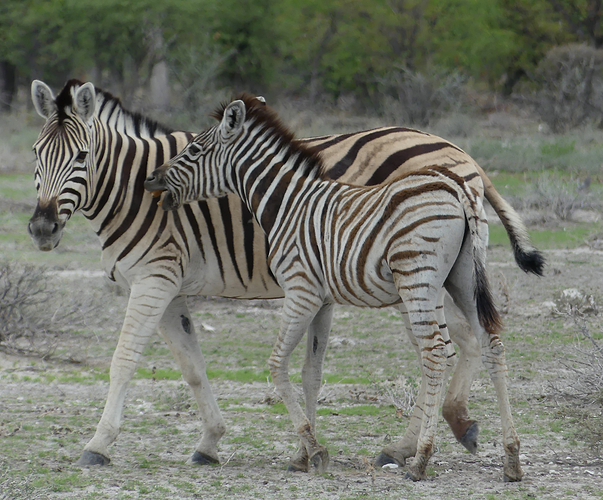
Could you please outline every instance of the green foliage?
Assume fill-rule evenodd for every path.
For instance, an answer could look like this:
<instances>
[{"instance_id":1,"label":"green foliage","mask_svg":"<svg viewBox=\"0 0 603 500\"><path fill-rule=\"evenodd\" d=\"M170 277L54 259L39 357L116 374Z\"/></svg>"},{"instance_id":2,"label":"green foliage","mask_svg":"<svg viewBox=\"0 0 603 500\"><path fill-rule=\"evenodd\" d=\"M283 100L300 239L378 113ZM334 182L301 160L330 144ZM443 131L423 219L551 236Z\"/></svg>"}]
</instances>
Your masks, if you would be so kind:
<instances>
[{"instance_id":1,"label":"green foliage","mask_svg":"<svg viewBox=\"0 0 603 500\"><path fill-rule=\"evenodd\" d=\"M190 96L191 78L212 79L216 84L238 90L245 89L264 94L271 90L307 95L314 101L325 95L335 97L351 92L368 104L374 102L379 79L386 78L395 66L423 73L434 67L457 71L494 86L504 75L510 89L519 76L532 71L547 51L557 44L583 40L596 46L603 43L598 23L592 23L599 11L588 8L587 0L570 0L556 9L546 0L335 0L328 2L316 0L206 0L200 3L181 0L109 0L101 2L89 0L5 0L0 7L0 59L15 66L23 85L33 78L40 78L57 87L71 76L90 78L101 87L108 81L128 101L139 88L146 85L156 62L167 61ZM201 86L194 91L199 94L209 87Z\"/></svg>"},{"instance_id":2,"label":"green foliage","mask_svg":"<svg viewBox=\"0 0 603 500\"><path fill-rule=\"evenodd\" d=\"M429 8L426 14L430 28L428 44L431 48L434 62L448 68L458 68L472 76L491 80L499 77L505 70L505 62L518 47L512 32L504 27L504 15L498 2L478 0L437 0L429 3Z\"/></svg>"}]
</instances>

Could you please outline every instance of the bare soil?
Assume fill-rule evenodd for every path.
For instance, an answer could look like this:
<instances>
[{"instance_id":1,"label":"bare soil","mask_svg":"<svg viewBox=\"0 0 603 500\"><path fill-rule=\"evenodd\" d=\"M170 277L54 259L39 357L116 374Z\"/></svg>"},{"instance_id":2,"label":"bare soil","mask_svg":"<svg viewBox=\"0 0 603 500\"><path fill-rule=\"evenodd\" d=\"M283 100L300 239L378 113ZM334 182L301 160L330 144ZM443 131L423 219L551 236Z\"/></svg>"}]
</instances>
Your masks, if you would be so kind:
<instances>
[{"instance_id":1,"label":"bare soil","mask_svg":"<svg viewBox=\"0 0 603 500\"><path fill-rule=\"evenodd\" d=\"M98 340L104 347L83 358L76 336L57 340L74 351L71 363L65 355L52 357L47 361L0 354L0 461L2 468L0 498L59 498L63 499L112 498L347 499L356 498L476 499L517 498L602 500L603 496L603 457L581 433L581 424L568 409L574 407L594 416L602 407L561 394L575 382L569 366L576 358L576 346L587 348L572 318L551 315L549 304L561 290L577 287L600 300L603 296L603 252L587 248L546 251L549 264L544 278L523 275L511 260L510 249L499 247L489 251L491 275L498 282L499 298L505 310L507 358L510 370L510 395L520 439L524 477L521 483L503 483L500 420L492 387L484 372L474 383L470 408L482 431L478 454L471 455L455 442L443 421L438 430L439 448L432 458L428 480L414 483L404 479L404 468L375 470L371 461L385 444L402 436L408 419L397 414L375 384L326 384L321 395L321 411L317 425L332 457L327 474L294 474L286 472L287 459L297 449L288 416L279 409L270 382L239 382L218 377L211 381L229 429L221 444L221 466L199 468L186 463L202 431L194 404L183 381L143 379L133 381L128 394L121 435L110 450L112 463L102 468L78 469L74 464L100 418L108 386L105 381L77 379L78 374L108 368L117 333ZM244 349L255 342L268 349L275 335L279 302L244 302L210 299L200 302L195 324L210 368L241 364L233 348L238 341ZM362 360L376 380L394 373L416 373L416 364L405 336L400 336L401 322L393 321L376 343L371 332L347 333L345 318L360 326L366 319L358 309L339 307L327 361L327 373L346 359L354 366ZM144 362L145 367L176 367L168 354L159 353ZM585 326L600 339L600 313L584 316ZM85 283L102 288L100 277L88 274ZM396 357L386 356L391 349L406 353ZM381 409L374 414L365 410L371 404ZM21 487L10 482L18 476ZM47 376L54 374L58 377L49 383Z\"/></svg>"}]
</instances>

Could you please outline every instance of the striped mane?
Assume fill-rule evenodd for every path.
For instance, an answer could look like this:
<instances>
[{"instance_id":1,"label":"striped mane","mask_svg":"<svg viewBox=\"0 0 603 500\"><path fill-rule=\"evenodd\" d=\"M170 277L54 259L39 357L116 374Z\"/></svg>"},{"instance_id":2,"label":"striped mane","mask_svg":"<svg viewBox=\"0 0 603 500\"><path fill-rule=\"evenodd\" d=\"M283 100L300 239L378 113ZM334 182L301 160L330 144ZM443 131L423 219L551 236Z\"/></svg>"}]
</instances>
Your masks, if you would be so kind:
<instances>
[{"instance_id":1,"label":"striped mane","mask_svg":"<svg viewBox=\"0 0 603 500\"><path fill-rule=\"evenodd\" d=\"M109 110L112 115L118 110L120 128L122 127L127 130L132 130L137 137L151 137L168 134L175 131L171 128L163 125L137 112L133 112L124 108L120 99L105 91L99 88L95 87L97 108L96 115L102 119L102 114L104 110ZM60 127L68 115L68 110L73 107L73 97L75 90L85 83L75 79L71 79L65 85L55 100L58 112L58 123Z\"/></svg>"},{"instance_id":2,"label":"striped mane","mask_svg":"<svg viewBox=\"0 0 603 500\"><path fill-rule=\"evenodd\" d=\"M305 175L317 174L320 175L323 170L323 163L320 157L319 152L296 141L295 135L287 126L283 124L276 111L255 96L246 92L242 92L236 96L230 101L221 103L220 105L210 116L218 120L222 120L225 110L229 103L235 100L241 100L245 104L246 112L246 120L251 120L258 124L262 124L266 128L271 129L275 135L279 136L281 144L286 145L291 155L298 155L301 160L297 165L305 170Z\"/></svg>"}]
</instances>

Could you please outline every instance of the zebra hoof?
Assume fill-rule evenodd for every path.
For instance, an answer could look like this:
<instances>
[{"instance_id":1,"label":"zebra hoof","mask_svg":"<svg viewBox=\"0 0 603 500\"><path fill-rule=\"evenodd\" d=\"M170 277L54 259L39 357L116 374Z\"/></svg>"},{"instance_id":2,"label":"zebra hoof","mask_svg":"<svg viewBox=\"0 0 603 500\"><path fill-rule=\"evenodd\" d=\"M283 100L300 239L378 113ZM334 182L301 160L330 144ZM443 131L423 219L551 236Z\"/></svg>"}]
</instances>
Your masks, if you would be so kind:
<instances>
[{"instance_id":1,"label":"zebra hoof","mask_svg":"<svg viewBox=\"0 0 603 500\"><path fill-rule=\"evenodd\" d=\"M479 428L477 421L473 421L466 431L462 438L459 441L470 453L475 454L477 453L478 444Z\"/></svg>"},{"instance_id":2,"label":"zebra hoof","mask_svg":"<svg viewBox=\"0 0 603 500\"><path fill-rule=\"evenodd\" d=\"M313 455L310 459L313 466L319 473L323 473L327 470L330 460L328 452L326 448L322 448Z\"/></svg>"},{"instance_id":3,"label":"zebra hoof","mask_svg":"<svg viewBox=\"0 0 603 500\"><path fill-rule=\"evenodd\" d=\"M309 463L307 455L303 453L303 456L299 457L295 457L291 459L287 468L287 472L301 472L305 473L309 472Z\"/></svg>"},{"instance_id":4,"label":"zebra hoof","mask_svg":"<svg viewBox=\"0 0 603 500\"><path fill-rule=\"evenodd\" d=\"M110 464L110 459L101 454L85 450L84 450L76 465L81 467L102 466Z\"/></svg>"},{"instance_id":5,"label":"zebra hoof","mask_svg":"<svg viewBox=\"0 0 603 500\"><path fill-rule=\"evenodd\" d=\"M520 469L519 473L513 474L514 475L509 475L506 473L503 474L503 481L506 482L518 482L522 481L523 473Z\"/></svg>"},{"instance_id":6,"label":"zebra hoof","mask_svg":"<svg viewBox=\"0 0 603 500\"><path fill-rule=\"evenodd\" d=\"M306 473L309 472L309 466L306 464L305 466L291 462L290 462L288 466L287 467L287 472L298 473L298 472L302 473Z\"/></svg>"},{"instance_id":7,"label":"zebra hoof","mask_svg":"<svg viewBox=\"0 0 603 500\"><path fill-rule=\"evenodd\" d=\"M407 471L407 473L405 475L405 479L410 480L414 481L412 482L417 482L421 480L422 478L419 476L417 476L409 471Z\"/></svg>"},{"instance_id":8,"label":"zebra hoof","mask_svg":"<svg viewBox=\"0 0 603 500\"><path fill-rule=\"evenodd\" d=\"M191 458L191 463L195 465L219 465L219 460L208 455L200 452L196 450Z\"/></svg>"},{"instance_id":9,"label":"zebra hoof","mask_svg":"<svg viewBox=\"0 0 603 500\"><path fill-rule=\"evenodd\" d=\"M374 468L381 468L385 465L392 464L396 465L400 467L404 467L405 463L400 463L399 461L383 452L381 452L377 457L374 462Z\"/></svg>"}]
</instances>

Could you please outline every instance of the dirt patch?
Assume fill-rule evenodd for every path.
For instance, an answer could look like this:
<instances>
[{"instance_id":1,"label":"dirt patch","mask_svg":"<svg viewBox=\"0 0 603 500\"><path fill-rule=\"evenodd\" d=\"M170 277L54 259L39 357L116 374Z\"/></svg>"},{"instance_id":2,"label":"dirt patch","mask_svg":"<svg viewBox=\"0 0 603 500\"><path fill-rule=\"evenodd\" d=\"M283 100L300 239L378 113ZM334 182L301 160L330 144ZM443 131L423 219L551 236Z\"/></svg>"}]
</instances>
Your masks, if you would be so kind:
<instances>
[{"instance_id":1,"label":"dirt patch","mask_svg":"<svg viewBox=\"0 0 603 500\"><path fill-rule=\"evenodd\" d=\"M79 470L74 464L100 418L108 385L104 376L117 335L97 333L99 348L88 355L89 363L67 363L67 355L46 361L0 355L0 455L4 472L0 498L183 498L342 499L346 498L491 499L500 497L523 499L601 499L603 495L603 457L581 437L580 424L567 410L570 404L592 413L601 412L600 406L558 398L553 388L572 375L560 361L575 362L572 350L581 337L570 317L552 316L546 305L562 289L579 287L600 301L603 296L603 252L587 249L546 251L549 266L543 279L526 276L510 261L508 248L492 248L490 254L492 278L499 281L499 297L506 302L505 337L510 375L511 405L521 441L521 458L525 476L521 483L503 483L500 420L492 386L484 372L473 384L470 410L482 429L478 454L472 456L456 443L443 421L438 428L438 448L430 463L428 480L417 483L406 481L404 468L376 470L370 464L381 448L404 433L408 417L398 414L379 390L378 382L417 373L416 361L404 336L400 336L401 321L353 308L338 308L325 373L370 378L369 383L327 383L323 389L318 420L319 435L332 456L327 474L292 474L285 471L288 457L296 451L296 440L289 421L268 381L236 381L223 374L214 376L211 383L229 428L220 445L220 467L195 467L186 463L202 433L195 405L182 380L136 379L129 389L120 437L110 449L112 462L108 467ZM259 301L247 302L213 299L198 301L195 324L210 369L235 370L250 365L259 371L265 368L261 360L275 338L279 302ZM154 340L142 367L176 367L160 340ZM600 315L583 318L600 340ZM62 338L64 348L77 348L77 336ZM86 275L87 283L98 279L97 275ZM300 356L292 363L299 372ZM11 483L11 478L19 478L19 485Z\"/></svg>"}]
</instances>

